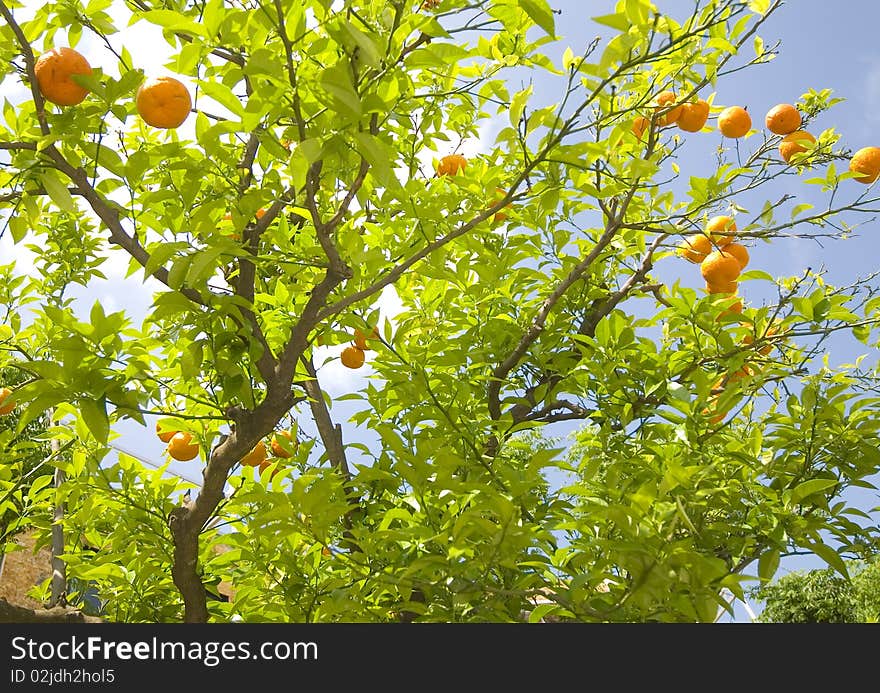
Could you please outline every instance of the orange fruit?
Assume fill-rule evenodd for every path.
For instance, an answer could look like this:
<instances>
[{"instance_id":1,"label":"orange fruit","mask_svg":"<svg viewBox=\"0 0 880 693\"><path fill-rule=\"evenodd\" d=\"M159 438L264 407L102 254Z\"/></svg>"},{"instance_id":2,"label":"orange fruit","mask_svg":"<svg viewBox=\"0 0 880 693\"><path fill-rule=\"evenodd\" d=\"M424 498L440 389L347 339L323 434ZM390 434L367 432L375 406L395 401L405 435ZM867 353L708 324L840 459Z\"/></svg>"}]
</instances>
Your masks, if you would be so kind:
<instances>
[{"instance_id":1,"label":"orange fruit","mask_svg":"<svg viewBox=\"0 0 880 693\"><path fill-rule=\"evenodd\" d=\"M749 113L743 108L739 106L730 106L722 111L718 117L718 128L722 135L729 138L740 138L747 134L751 128L752 122Z\"/></svg>"},{"instance_id":2,"label":"orange fruit","mask_svg":"<svg viewBox=\"0 0 880 693\"><path fill-rule=\"evenodd\" d=\"M294 448L298 447L298 442L293 437L290 431L287 430L283 430L273 435L270 444L273 455L280 458L289 458L293 455L287 448L293 447ZM285 437L289 442L286 448L279 439L279 435Z\"/></svg>"},{"instance_id":3,"label":"orange fruit","mask_svg":"<svg viewBox=\"0 0 880 693\"><path fill-rule=\"evenodd\" d=\"M365 351L355 346L349 346L344 349L341 354L341 360L343 365L352 369L357 369L364 365L365 361Z\"/></svg>"},{"instance_id":4,"label":"orange fruit","mask_svg":"<svg viewBox=\"0 0 880 693\"><path fill-rule=\"evenodd\" d=\"M12 396L13 394L12 390L7 387L3 387L0 391L0 415L6 415L12 412L16 406L16 402Z\"/></svg>"},{"instance_id":5,"label":"orange fruit","mask_svg":"<svg viewBox=\"0 0 880 693\"><path fill-rule=\"evenodd\" d=\"M507 213L503 211L511 206L511 202L507 204L493 215L493 222L498 223L504 222L507 218ZM502 200L507 195L507 191L503 188L497 186L496 191L496 197L491 206L493 206Z\"/></svg>"},{"instance_id":6,"label":"orange fruit","mask_svg":"<svg viewBox=\"0 0 880 693\"><path fill-rule=\"evenodd\" d=\"M816 140L810 133L802 130L797 130L785 136L779 144L778 149L781 156L787 163L791 162L792 157L796 154L808 151L807 144L815 144Z\"/></svg>"},{"instance_id":7,"label":"orange fruit","mask_svg":"<svg viewBox=\"0 0 880 693\"><path fill-rule=\"evenodd\" d=\"M700 266L701 274L706 282L715 286L720 286L736 280L741 272L741 268L738 259L731 254L727 254L722 250L715 250L708 255L703 261Z\"/></svg>"},{"instance_id":8,"label":"orange fruit","mask_svg":"<svg viewBox=\"0 0 880 693\"><path fill-rule=\"evenodd\" d=\"M755 376L755 370L747 364L744 364L740 369L736 371L728 377L728 382L736 382L745 378Z\"/></svg>"},{"instance_id":9,"label":"orange fruit","mask_svg":"<svg viewBox=\"0 0 880 693\"><path fill-rule=\"evenodd\" d=\"M720 377L715 381L710 390L711 395L707 403L707 407L702 410L703 415L709 416L711 423L718 425L724 419L727 414L727 410L718 410L718 401L723 393L726 382L725 377Z\"/></svg>"},{"instance_id":10,"label":"orange fruit","mask_svg":"<svg viewBox=\"0 0 880 693\"><path fill-rule=\"evenodd\" d=\"M148 78L139 88L136 95L136 109L145 122L153 127L165 129L173 129L179 127L188 117L192 108L192 102L188 89L181 81L169 76Z\"/></svg>"},{"instance_id":11,"label":"orange fruit","mask_svg":"<svg viewBox=\"0 0 880 693\"><path fill-rule=\"evenodd\" d=\"M274 464L276 468L271 472L270 478L272 478L281 471L280 467L274 462L267 459L259 463L259 472L261 476L265 470Z\"/></svg>"},{"instance_id":12,"label":"orange fruit","mask_svg":"<svg viewBox=\"0 0 880 693\"><path fill-rule=\"evenodd\" d=\"M723 246L724 253L732 255L739 261L741 269L745 269L749 262L750 258L748 251L745 247L737 243L729 243Z\"/></svg>"},{"instance_id":13,"label":"orange fruit","mask_svg":"<svg viewBox=\"0 0 880 693\"><path fill-rule=\"evenodd\" d=\"M162 430L158 421L156 424L156 431L157 435L162 442L166 443L170 442L171 438L179 431L166 429Z\"/></svg>"},{"instance_id":14,"label":"orange fruit","mask_svg":"<svg viewBox=\"0 0 880 693\"><path fill-rule=\"evenodd\" d=\"M865 184L873 183L880 175L880 147L870 146L858 150L850 160L849 171L861 174L853 179Z\"/></svg>"},{"instance_id":15,"label":"orange fruit","mask_svg":"<svg viewBox=\"0 0 880 693\"><path fill-rule=\"evenodd\" d=\"M709 104L705 100L699 99L696 103L683 103L681 112L676 122L679 128L688 132L698 132L704 127L707 122L710 108Z\"/></svg>"},{"instance_id":16,"label":"orange fruit","mask_svg":"<svg viewBox=\"0 0 880 693\"><path fill-rule=\"evenodd\" d=\"M438 175L455 175L466 168L467 160L463 155L457 154L453 154L442 157L438 165L437 170Z\"/></svg>"},{"instance_id":17,"label":"orange fruit","mask_svg":"<svg viewBox=\"0 0 880 693\"><path fill-rule=\"evenodd\" d=\"M683 105L680 105L673 108L666 113L657 117L657 123L661 126L671 125L677 122L682 112ZM668 90L662 92L655 98L658 105L655 110L662 111L676 103L677 98L674 92Z\"/></svg>"},{"instance_id":18,"label":"orange fruit","mask_svg":"<svg viewBox=\"0 0 880 693\"><path fill-rule=\"evenodd\" d=\"M701 233L695 234L683 240L679 246L678 254L693 263L697 264L701 263L713 248L711 239L706 235Z\"/></svg>"},{"instance_id":19,"label":"orange fruit","mask_svg":"<svg viewBox=\"0 0 880 693\"><path fill-rule=\"evenodd\" d=\"M189 461L197 457L200 449L198 443L192 441L192 435L188 432L182 431L174 434L168 442L167 450L169 455L176 460L181 461Z\"/></svg>"},{"instance_id":20,"label":"orange fruit","mask_svg":"<svg viewBox=\"0 0 880 693\"><path fill-rule=\"evenodd\" d=\"M379 339L379 334L377 328L374 327L369 337L364 332L357 328L354 330L353 343L355 347L363 351L369 350L370 348L367 342L371 339Z\"/></svg>"},{"instance_id":21,"label":"orange fruit","mask_svg":"<svg viewBox=\"0 0 880 693\"><path fill-rule=\"evenodd\" d=\"M734 281L730 281L728 282L723 282L715 284L707 282L705 286L707 293L712 294L735 294L738 289L738 282Z\"/></svg>"},{"instance_id":22,"label":"orange fruit","mask_svg":"<svg viewBox=\"0 0 880 693\"><path fill-rule=\"evenodd\" d=\"M252 450L247 453L241 460L241 464L244 466L258 466L267 459L267 450L265 444L261 441L259 441Z\"/></svg>"},{"instance_id":23,"label":"orange fruit","mask_svg":"<svg viewBox=\"0 0 880 693\"><path fill-rule=\"evenodd\" d=\"M642 138L649 125L649 120L642 116L637 116L634 120L631 129L632 133L639 139L643 139Z\"/></svg>"},{"instance_id":24,"label":"orange fruit","mask_svg":"<svg viewBox=\"0 0 880 693\"><path fill-rule=\"evenodd\" d=\"M716 320L720 320L725 317L735 313L740 315L743 311L743 304L741 299L736 299L738 300L732 302L728 305L725 305L724 309L720 312Z\"/></svg>"},{"instance_id":25,"label":"orange fruit","mask_svg":"<svg viewBox=\"0 0 880 693\"><path fill-rule=\"evenodd\" d=\"M437 8L441 4L442 0L424 0L420 9L429 10Z\"/></svg>"},{"instance_id":26,"label":"orange fruit","mask_svg":"<svg viewBox=\"0 0 880 693\"><path fill-rule=\"evenodd\" d=\"M762 355L767 355L773 350L773 343L766 343L757 350ZM764 337L767 338L774 336L778 332L777 327L771 326L766 331ZM750 345L754 343L754 336L748 333L743 340L744 345Z\"/></svg>"},{"instance_id":27,"label":"orange fruit","mask_svg":"<svg viewBox=\"0 0 880 693\"><path fill-rule=\"evenodd\" d=\"M786 135L796 131L800 127L802 120L801 116L796 107L787 103L783 103L775 106L768 111L765 117L765 124L768 130L777 135Z\"/></svg>"},{"instance_id":28,"label":"orange fruit","mask_svg":"<svg viewBox=\"0 0 880 693\"><path fill-rule=\"evenodd\" d=\"M88 89L77 84L71 79L71 75L90 75L93 71L85 57L75 50L68 47L61 47L42 54L35 63L35 74L40 92L46 100L61 106L72 106L81 103L89 92Z\"/></svg>"},{"instance_id":29,"label":"orange fruit","mask_svg":"<svg viewBox=\"0 0 880 693\"><path fill-rule=\"evenodd\" d=\"M710 236L715 245L722 247L732 242L737 228L735 221L732 217L725 215L718 215L710 219L707 224L706 231Z\"/></svg>"}]
</instances>

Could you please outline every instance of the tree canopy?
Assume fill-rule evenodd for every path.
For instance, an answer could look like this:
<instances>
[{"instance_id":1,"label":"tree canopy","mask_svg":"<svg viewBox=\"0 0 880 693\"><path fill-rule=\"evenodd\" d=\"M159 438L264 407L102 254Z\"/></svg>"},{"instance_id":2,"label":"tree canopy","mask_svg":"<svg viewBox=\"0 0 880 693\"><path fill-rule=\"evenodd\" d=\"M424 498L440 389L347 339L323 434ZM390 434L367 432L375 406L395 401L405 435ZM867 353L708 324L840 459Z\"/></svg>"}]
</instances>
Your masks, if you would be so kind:
<instances>
[{"instance_id":1,"label":"tree canopy","mask_svg":"<svg viewBox=\"0 0 880 693\"><path fill-rule=\"evenodd\" d=\"M593 18L605 38L552 55L558 20L549 0L92 0L28 5L1 0L0 88L23 95L6 101L0 124L0 210L4 233L37 253L33 273L0 266L0 367L16 371L17 431L43 415L70 450L62 488L68 575L95 586L110 621L711 621L752 576L769 581L787 554L808 549L845 575L847 559L873 555L879 533L846 496L880 471L875 362L833 367L823 356L830 336L876 349L880 302L876 276L832 286L818 270L785 277L748 267L748 253L795 235L835 242L878 208L871 150L856 165L844 134L812 124L837 102L826 89L789 97L799 122L784 134L726 107L724 82L734 71L759 71L775 54L760 37L766 18L784 9L780 0L707 0L674 17L647 0L620 0L613 13ZM119 423L136 422L168 438L168 458L202 473L195 485L112 448ZM144 316L73 298L72 290L91 285L122 257L131 293L151 293ZM125 25L160 30L167 56L163 74L150 73L121 36ZM683 171L680 156L701 137L719 141L710 175ZM343 396L329 395L324 374L341 359L354 383ZM661 264L707 279L706 291L657 279ZM338 418L339 405L350 406L367 442L345 438ZM774 300L751 305L739 287L771 289ZM559 86L550 103L534 95L539 80ZM803 203L791 188L819 192L823 204ZM560 425L576 430L572 441L557 437Z\"/></svg>"}]
</instances>

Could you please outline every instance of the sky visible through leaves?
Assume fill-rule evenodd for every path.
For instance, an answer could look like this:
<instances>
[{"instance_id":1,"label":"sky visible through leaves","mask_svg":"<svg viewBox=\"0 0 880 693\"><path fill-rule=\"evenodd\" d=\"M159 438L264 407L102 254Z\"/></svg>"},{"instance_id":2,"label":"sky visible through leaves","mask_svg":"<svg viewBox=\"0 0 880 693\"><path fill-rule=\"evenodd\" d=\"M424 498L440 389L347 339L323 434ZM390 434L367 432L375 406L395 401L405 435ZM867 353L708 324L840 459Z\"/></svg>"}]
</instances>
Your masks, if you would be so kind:
<instances>
[{"instance_id":1,"label":"sky visible through leaves","mask_svg":"<svg viewBox=\"0 0 880 693\"><path fill-rule=\"evenodd\" d=\"M818 117L811 129L815 133L832 126L842 134L842 143L853 151L866 146L880 146L880 44L875 40L880 11L877 0L847 0L843 4L822 0L789 0L760 32L767 50L778 48L778 57L767 64L720 78L714 104L743 106L751 113L754 128L762 128L764 113L776 103L797 101L809 89L831 89L843 102ZM861 224L846 241L822 241L782 238L750 247L751 267L778 276L798 276L808 268L824 271L828 284L847 284L854 278L876 272L880 241L880 221L860 218ZM107 279L77 292L79 312L85 317L95 300L101 301L106 312L123 310L138 324L150 304L154 282L141 283L137 277L125 278L128 260L121 257L107 268ZM545 49L557 66L566 47L579 54L596 36L607 36L611 30L590 21L590 17L614 12L615 0L549 0L555 10L558 41ZM357 372L344 368L337 358L345 343L321 348L316 354L320 380L333 397L359 389L370 374L369 363ZM689 175L706 176L716 167L715 151L723 139L718 131L690 136L677 161L683 172L677 193L684 194ZM121 38L146 74L168 73L160 47L164 45L159 30L131 27ZM128 422L117 426L116 446L159 464L165 463L164 447L151 428ZM809 186L793 176L774 183L772 192L761 190L747 219L758 216L765 196L795 195L798 202L822 203L817 186ZM698 266L671 257L658 263L653 274L661 282L703 288ZM525 71L512 79L511 92L533 84L533 107L557 102L564 82L531 81L532 75ZM872 364L878 356L848 335L828 341L831 365L850 363L863 354ZM361 404L335 401L332 414L343 425L346 442L372 443L366 432L345 421ZM32 267L33 255L6 235L0 241L0 262L14 258L23 273ZM752 307L775 300L766 282L743 282L739 293ZM654 0L661 11L682 19L694 6L694 0ZM801 556L782 561L780 573L825 566L814 556ZM171 469L185 478L198 482L201 468L192 463L173 463ZM880 504L877 491L859 491L858 505L867 512ZM488 122L483 132L484 141L491 141L507 119L504 112ZM397 305L393 291L387 291L380 302L386 315L393 316ZM24 88L0 95L14 103L28 96ZM723 621L748 621L747 612L738 604L735 617L724 616ZM461 153L478 153L481 141L467 142ZM84 36L80 50L103 48ZM551 434L563 436L571 429L559 424ZM747 137L738 145L748 152L754 147ZM432 153L426 152L425 164L429 166Z\"/></svg>"}]
</instances>

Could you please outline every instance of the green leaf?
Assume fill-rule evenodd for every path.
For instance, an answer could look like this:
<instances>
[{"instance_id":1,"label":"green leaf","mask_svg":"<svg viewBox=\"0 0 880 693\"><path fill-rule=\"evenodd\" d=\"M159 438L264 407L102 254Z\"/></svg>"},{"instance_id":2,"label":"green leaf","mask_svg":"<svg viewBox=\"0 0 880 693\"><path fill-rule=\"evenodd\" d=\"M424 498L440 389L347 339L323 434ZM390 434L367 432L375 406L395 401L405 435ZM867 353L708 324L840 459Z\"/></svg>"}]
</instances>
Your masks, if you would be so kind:
<instances>
[{"instance_id":1,"label":"green leaf","mask_svg":"<svg viewBox=\"0 0 880 693\"><path fill-rule=\"evenodd\" d=\"M756 57L761 57L764 53L764 41L760 36L756 36L753 41Z\"/></svg>"},{"instance_id":2,"label":"green leaf","mask_svg":"<svg viewBox=\"0 0 880 693\"><path fill-rule=\"evenodd\" d=\"M540 623L544 617L559 609L559 605L552 603L544 603L537 606L529 612L528 621L530 623Z\"/></svg>"},{"instance_id":3,"label":"green leaf","mask_svg":"<svg viewBox=\"0 0 880 693\"><path fill-rule=\"evenodd\" d=\"M819 542L809 544L806 546L843 576L848 578L849 576L845 562L837 552L826 544Z\"/></svg>"},{"instance_id":4,"label":"green leaf","mask_svg":"<svg viewBox=\"0 0 880 693\"><path fill-rule=\"evenodd\" d=\"M798 504L804 499L814 494L835 486L839 483L836 479L814 479L802 483L794 488L791 494L791 504Z\"/></svg>"},{"instance_id":5,"label":"green leaf","mask_svg":"<svg viewBox=\"0 0 880 693\"><path fill-rule=\"evenodd\" d=\"M72 214L76 213L77 209L75 201L64 183L53 173L48 171L39 174L39 178L51 199L61 210Z\"/></svg>"},{"instance_id":6,"label":"green leaf","mask_svg":"<svg viewBox=\"0 0 880 693\"><path fill-rule=\"evenodd\" d=\"M778 568L780 561L780 554L778 550L774 548L764 552L759 558L758 569L758 576L762 581L769 582L775 574Z\"/></svg>"},{"instance_id":7,"label":"green leaf","mask_svg":"<svg viewBox=\"0 0 880 693\"><path fill-rule=\"evenodd\" d=\"M509 113L510 122L514 127L517 125L521 118L526 105L533 91L533 87L531 84L530 86L516 93L511 101Z\"/></svg>"},{"instance_id":8,"label":"green leaf","mask_svg":"<svg viewBox=\"0 0 880 693\"><path fill-rule=\"evenodd\" d=\"M219 82L200 80L197 83L205 95L215 100L221 105L240 118L244 115L245 109L241 101L228 86Z\"/></svg>"},{"instance_id":9,"label":"green leaf","mask_svg":"<svg viewBox=\"0 0 880 693\"><path fill-rule=\"evenodd\" d=\"M210 276L216 268L216 261L224 253L223 247L213 246L195 253L186 275L186 284L189 286L194 286Z\"/></svg>"},{"instance_id":10,"label":"green leaf","mask_svg":"<svg viewBox=\"0 0 880 693\"><path fill-rule=\"evenodd\" d=\"M103 444L107 442L109 431L109 421L106 409L106 404L103 399L99 401L94 399L80 399L79 402L81 417L91 433L99 443Z\"/></svg>"},{"instance_id":11,"label":"green leaf","mask_svg":"<svg viewBox=\"0 0 880 693\"><path fill-rule=\"evenodd\" d=\"M555 37L555 22L552 9L546 0L519 0L519 5L537 25L541 27L549 36Z\"/></svg>"},{"instance_id":12,"label":"green leaf","mask_svg":"<svg viewBox=\"0 0 880 693\"><path fill-rule=\"evenodd\" d=\"M753 11L761 15L765 15L769 9L770 4L770 0L750 0L748 4L749 8Z\"/></svg>"},{"instance_id":13,"label":"green leaf","mask_svg":"<svg viewBox=\"0 0 880 693\"><path fill-rule=\"evenodd\" d=\"M599 24L608 26L622 32L627 31L630 25L627 17L625 13L612 14L592 17L592 20Z\"/></svg>"},{"instance_id":14,"label":"green leaf","mask_svg":"<svg viewBox=\"0 0 880 693\"><path fill-rule=\"evenodd\" d=\"M813 208L815 205L808 203L802 203L795 206L792 210L791 215L791 219L794 219L801 214Z\"/></svg>"},{"instance_id":15,"label":"green leaf","mask_svg":"<svg viewBox=\"0 0 880 693\"><path fill-rule=\"evenodd\" d=\"M358 132L354 134L358 145L358 151L370 165L372 174L380 184L387 186L395 180L391 166L394 160L395 153L391 148L386 146L382 141L366 132Z\"/></svg>"},{"instance_id":16,"label":"green leaf","mask_svg":"<svg viewBox=\"0 0 880 693\"><path fill-rule=\"evenodd\" d=\"M323 71L320 80L321 87L325 90L330 97L330 107L335 111L352 119L360 118L362 111L360 99L352 84L349 71L341 63Z\"/></svg>"},{"instance_id":17,"label":"green leaf","mask_svg":"<svg viewBox=\"0 0 880 693\"><path fill-rule=\"evenodd\" d=\"M144 272L148 276L152 275L157 269L165 265L168 259L176 253L189 247L189 244L182 242L163 242L150 247L150 256L144 268Z\"/></svg>"},{"instance_id":18,"label":"green leaf","mask_svg":"<svg viewBox=\"0 0 880 693\"><path fill-rule=\"evenodd\" d=\"M182 14L171 10L153 10L144 13L140 16L147 21L153 24L172 30L184 32L193 36L199 37L205 35L204 29L201 25Z\"/></svg>"},{"instance_id":19,"label":"green leaf","mask_svg":"<svg viewBox=\"0 0 880 693\"><path fill-rule=\"evenodd\" d=\"M374 41L366 34L353 25L351 22L345 22L345 28L347 32L355 42L360 50L360 56L366 63L372 67L378 67L381 62L381 55Z\"/></svg>"}]
</instances>

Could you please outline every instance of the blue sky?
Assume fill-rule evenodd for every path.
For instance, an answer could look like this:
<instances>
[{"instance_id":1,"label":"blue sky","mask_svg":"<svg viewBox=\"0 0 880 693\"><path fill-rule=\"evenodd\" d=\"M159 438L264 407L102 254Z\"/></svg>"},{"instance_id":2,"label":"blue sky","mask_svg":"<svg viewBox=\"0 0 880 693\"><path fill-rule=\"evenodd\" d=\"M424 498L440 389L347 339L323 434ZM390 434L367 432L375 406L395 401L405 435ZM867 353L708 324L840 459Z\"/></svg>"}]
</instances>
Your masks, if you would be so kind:
<instances>
[{"instance_id":1,"label":"blue sky","mask_svg":"<svg viewBox=\"0 0 880 693\"><path fill-rule=\"evenodd\" d=\"M834 126L842 134L844 143L853 150L880 143L880 50L876 37L880 6L875 0L847 0L835 4L824 0L790 0L760 31L767 47L781 40L778 58L765 65L724 78L718 85L716 104L745 106L751 112L755 128L763 125L763 114L776 103L797 101L806 90L829 88L845 101L818 119L811 132ZM825 268L828 283L846 283L855 276L877 271L880 223L864 224L851 239L819 244L792 238L750 248L752 257L750 269L763 269L774 275L800 275L806 267ZM613 12L614 0L550 0L551 5L562 12L555 18L560 41L547 49L552 56L559 56L567 45L577 53L598 34L607 35L607 29L589 21L589 17ZM137 323L149 305L153 284L140 285L136 278L124 279L127 262L113 262L107 280L79 293L84 314L97 297L108 311L125 308ZM156 438L152 426L144 428L130 422L118 426L118 445L157 463L163 462L164 445ZM682 170L706 176L714 163L713 152L722 137L715 132L692 135L679 160ZM368 367L357 372L344 369L334 357L321 371L321 379L331 396L358 388L370 372ZM669 260L657 266L656 275L669 283L677 278L694 287L703 287L696 266ZM850 362L868 350L847 336L833 342L833 363ZM774 188L773 196L789 191L803 201L822 203L814 188L791 178L785 190ZM537 106L555 102L559 94L556 83L536 82L533 103ZM656 1L661 11L682 17L695 3L682 0ZM0 240L0 262L15 256L26 270L29 260L21 248L12 248L6 238ZM143 57L145 70L159 71L163 66L159 51L131 51ZM783 562L782 571L823 566L812 557L800 557ZM195 482L201 476L197 463L178 463L172 469ZM740 293L754 305L771 297L744 283ZM357 405L341 403L334 406L333 414L341 423ZM866 510L878 504L876 492L864 492L858 501ZM131 35L131 40L146 46L157 38L140 31ZM348 424L344 433L347 441L367 440ZM746 612L738 605L736 620L747 620ZM324 351L329 358L337 355L342 345ZM20 92L0 95L14 99L22 96ZM851 182L845 187L852 191L859 184ZM393 310L393 297L384 303ZM742 146L751 147L747 138Z\"/></svg>"}]
</instances>

